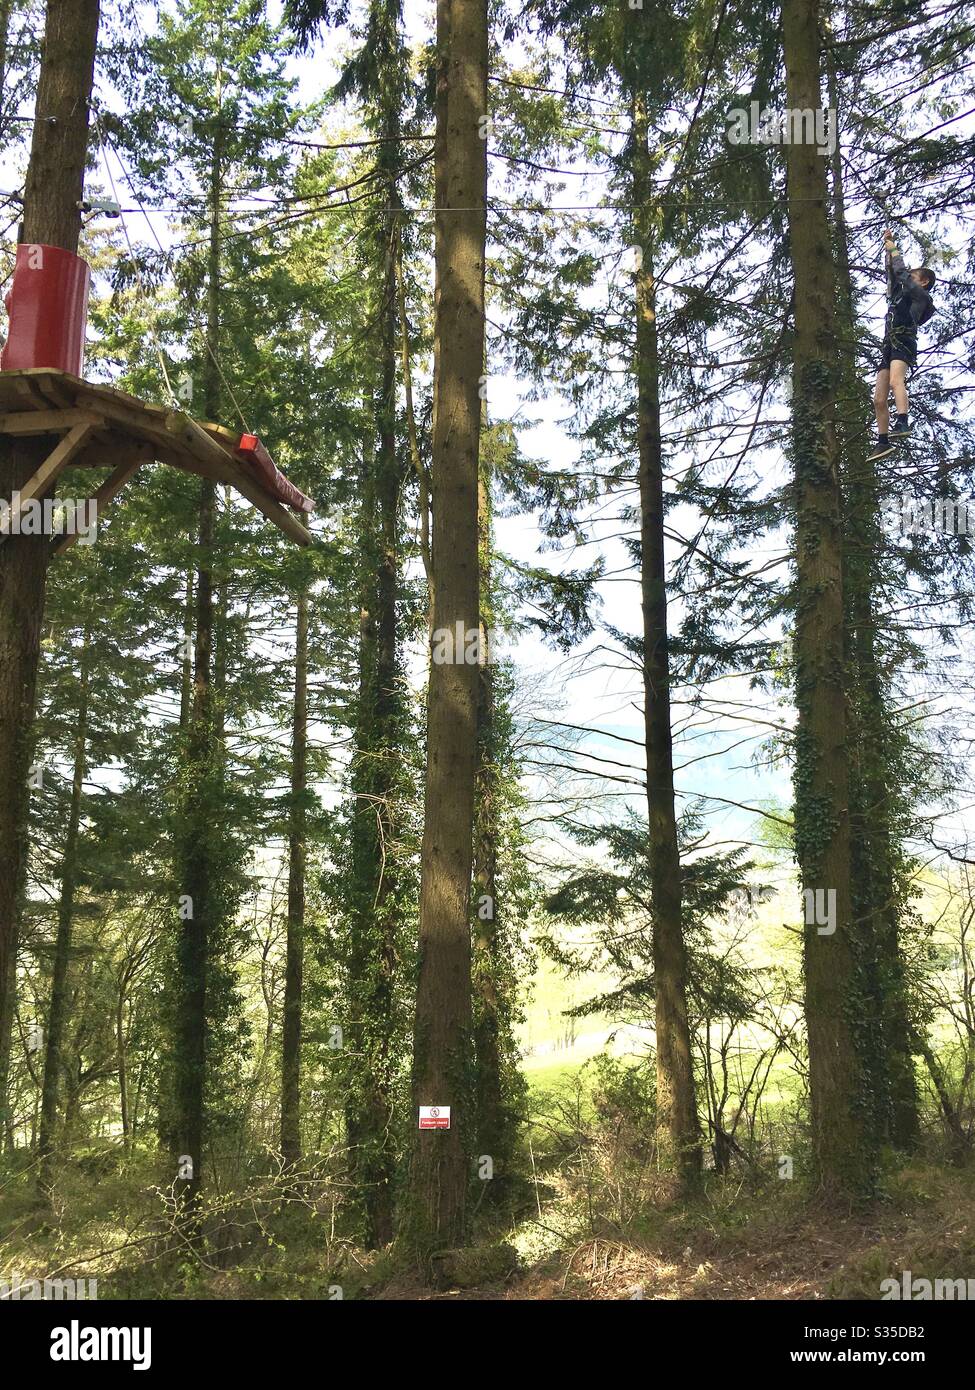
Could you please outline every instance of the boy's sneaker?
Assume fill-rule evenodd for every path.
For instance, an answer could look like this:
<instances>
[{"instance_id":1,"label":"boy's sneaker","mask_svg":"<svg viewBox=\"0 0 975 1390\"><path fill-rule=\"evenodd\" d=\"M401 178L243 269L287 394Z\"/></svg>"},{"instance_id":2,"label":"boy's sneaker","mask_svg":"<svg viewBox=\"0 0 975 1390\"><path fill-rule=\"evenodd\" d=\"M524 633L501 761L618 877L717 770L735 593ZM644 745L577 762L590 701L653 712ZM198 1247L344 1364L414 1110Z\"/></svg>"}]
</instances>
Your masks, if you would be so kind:
<instances>
[{"instance_id":1,"label":"boy's sneaker","mask_svg":"<svg viewBox=\"0 0 975 1390\"><path fill-rule=\"evenodd\" d=\"M880 435L877 439L876 445L868 456L867 461L875 461L887 457L895 452L895 445L892 443L887 435Z\"/></svg>"},{"instance_id":2,"label":"boy's sneaker","mask_svg":"<svg viewBox=\"0 0 975 1390\"><path fill-rule=\"evenodd\" d=\"M907 417L897 417L889 431L890 440L900 440L909 437L911 433L911 429Z\"/></svg>"}]
</instances>

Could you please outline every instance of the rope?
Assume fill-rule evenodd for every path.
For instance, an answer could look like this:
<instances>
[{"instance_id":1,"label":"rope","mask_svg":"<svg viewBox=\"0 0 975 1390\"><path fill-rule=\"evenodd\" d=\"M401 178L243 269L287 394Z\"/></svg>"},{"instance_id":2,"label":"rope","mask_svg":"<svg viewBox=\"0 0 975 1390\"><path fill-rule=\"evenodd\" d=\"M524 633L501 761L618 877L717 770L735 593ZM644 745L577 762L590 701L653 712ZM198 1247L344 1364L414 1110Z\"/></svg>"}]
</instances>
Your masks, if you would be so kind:
<instances>
[{"instance_id":1,"label":"rope","mask_svg":"<svg viewBox=\"0 0 975 1390\"><path fill-rule=\"evenodd\" d=\"M251 432L247 421L235 395L225 375L218 359L209 342L205 339L205 346L234 405L243 426L243 432L246 434Z\"/></svg>"},{"instance_id":2,"label":"rope","mask_svg":"<svg viewBox=\"0 0 975 1390\"><path fill-rule=\"evenodd\" d=\"M171 253L165 250L117 151L103 132L100 121L96 112L95 123L106 171L115 201L120 207L119 216L128 249L134 265L138 282L143 293L148 297L148 290L142 278L134 253L127 226L107 157L106 143L110 145L131 193L150 230L154 241L163 257L170 261ZM205 347L217 370L243 426L243 433L250 433L249 425L236 396L209 341L205 341ZM161 349L151 322L149 328L172 407L179 410L179 405L172 388Z\"/></svg>"},{"instance_id":3,"label":"rope","mask_svg":"<svg viewBox=\"0 0 975 1390\"><path fill-rule=\"evenodd\" d=\"M94 114L95 126L102 157L114 200L119 207L119 217L128 250L134 266L137 281L140 289L148 302L153 302L144 281L135 255L108 158L100 120L96 111ZM161 347L150 316L148 329L159 363L171 407L178 410L178 403L170 381Z\"/></svg>"},{"instance_id":4,"label":"rope","mask_svg":"<svg viewBox=\"0 0 975 1390\"><path fill-rule=\"evenodd\" d=\"M125 237L125 241L135 269L135 278L139 283L139 287L148 302L152 302L152 298L149 294L149 288L143 280L138 261L135 257L135 251L132 247L132 241L128 233L128 225L124 214L121 209L122 205L108 161L108 155L102 133L102 124L95 112L95 130L99 139L99 148L102 152L102 160L111 190L111 194L118 205L118 220L122 225L122 233ZM156 350L156 355L159 359L159 365L170 401L173 410L178 410L177 397L172 389L172 383L166 367L166 362L151 317L149 323L149 335Z\"/></svg>"}]
</instances>

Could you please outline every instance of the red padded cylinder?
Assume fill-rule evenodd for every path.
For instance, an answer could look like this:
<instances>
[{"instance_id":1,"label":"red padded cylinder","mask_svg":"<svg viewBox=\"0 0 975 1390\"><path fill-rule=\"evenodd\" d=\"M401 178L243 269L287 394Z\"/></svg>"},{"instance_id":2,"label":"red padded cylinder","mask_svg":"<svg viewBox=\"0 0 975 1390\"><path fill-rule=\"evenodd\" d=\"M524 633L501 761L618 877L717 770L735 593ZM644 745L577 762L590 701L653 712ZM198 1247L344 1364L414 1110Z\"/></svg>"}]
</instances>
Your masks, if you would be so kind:
<instances>
[{"instance_id":1,"label":"red padded cylinder","mask_svg":"<svg viewBox=\"0 0 975 1390\"><path fill-rule=\"evenodd\" d=\"M39 244L18 244L12 284L5 301L9 317L7 341L0 356L0 371L49 367L82 376L90 274L89 265L79 256L60 248Z\"/></svg>"}]
</instances>

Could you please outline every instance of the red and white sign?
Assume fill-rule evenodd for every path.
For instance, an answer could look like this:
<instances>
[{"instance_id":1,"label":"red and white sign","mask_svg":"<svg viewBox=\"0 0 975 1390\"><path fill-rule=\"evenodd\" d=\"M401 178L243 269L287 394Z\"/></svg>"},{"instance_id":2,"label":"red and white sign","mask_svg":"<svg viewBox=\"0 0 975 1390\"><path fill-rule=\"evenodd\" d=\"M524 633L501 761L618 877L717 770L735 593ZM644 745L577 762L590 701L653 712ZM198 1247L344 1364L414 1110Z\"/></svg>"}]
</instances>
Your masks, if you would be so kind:
<instances>
[{"instance_id":1,"label":"red and white sign","mask_svg":"<svg viewBox=\"0 0 975 1390\"><path fill-rule=\"evenodd\" d=\"M450 1106L419 1106L419 1130L434 1129L450 1129Z\"/></svg>"}]
</instances>

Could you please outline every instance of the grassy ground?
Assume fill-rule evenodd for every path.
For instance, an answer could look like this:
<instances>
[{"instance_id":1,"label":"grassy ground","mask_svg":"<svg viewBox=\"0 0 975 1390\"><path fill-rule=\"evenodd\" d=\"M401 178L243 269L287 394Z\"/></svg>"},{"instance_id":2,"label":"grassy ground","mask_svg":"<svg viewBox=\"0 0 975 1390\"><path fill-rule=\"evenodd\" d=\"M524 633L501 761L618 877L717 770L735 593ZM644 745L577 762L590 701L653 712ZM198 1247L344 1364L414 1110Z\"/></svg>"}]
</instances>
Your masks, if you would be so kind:
<instances>
[{"instance_id":1,"label":"grassy ground","mask_svg":"<svg viewBox=\"0 0 975 1390\"><path fill-rule=\"evenodd\" d=\"M505 1275L486 1264L472 1286L431 1290L398 1267L391 1253L366 1253L334 1234L342 1195L324 1185L311 1203L282 1207L279 1199L220 1203L205 1219L213 1253L202 1266L178 1249L163 1253L164 1221L152 1161L143 1156L119 1171L68 1170L62 1175L55 1218L38 1211L29 1173L0 1182L0 1279L53 1276L98 1279L98 1298L317 1299L596 1300L637 1298L671 1300L771 1300L880 1299L882 1280L909 1269L916 1278L975 1278L975 1170L945 1167L927 1159L888 1169L876 1200L862 1209L827 1207L810 1196L798 1182L744 1183L741 1177L708 1175L701 1199L685 1207L661 1207L634 1197L639 1185L626 1172L601 1178L591 1169L554 1168L550 1155L533 1149L536 1178L512 1202L513 1218L482 1226L481 1240L508 1243L518 1254L517 1268Z\"/></svg>"},{"instance_id":2,"label":"grassy ground","mask_svg":"<svg viewBox=\"0 0 975 1390\"><path fill-rule=\"evenodd\" d=\"M768 1108L764 1119L796 1155L797 1181L777 1181L773 1160L762 1173L707 1174L702 1195L692 1204L675 1208L659 1201L647 1155L652 1144L646 1097L637 1091L628 1111L605 1106L614 1076L625 1098L631 1082L652 1087L652 1078L631 1059L619 1060L604 1074L597 1063L563 1059L529 1069L529 1113L520 1165L524 1174L507 1194L504 1211L476 1210L477 1240L495 1251L501 1241L517 1254L517 1267L507 1272L492 1266L493 1255L458 1287L430 1291L389 1252L366 1253L340 1235L345 1197L341 1182L319 1181L302 1202L290 1200L287 1187L255 1170L247 1180L248 1197L214 1195L204 1221L211 1253L202 1265L173 1239L166 1211L164 1169L151 1154L138 1154L120 1163L117 1148L94 1149L61 1173L54 1213L38 1209L31 1170L0 1175L0 1280L54 1277L98 1279L98 1298L315 1299L601 1300L605 1299L760 1300L879 1299L882 1280L909 1269L916 1278L975 1278L975 1170L941 1165L932 1139L924 1159L887 1168L874 1201L861 1209L826 1207L802 1186L804 1164L793 1124L794 1102Z\"/></svg>"},{"instance_id":3,"label":"grassy ground","mask_svg":"<svg viewBox=\"0 0 975 1390\"><path fill-rule=\"evenodd\" d=\"M792 1188L747 1199L730 1183L713 1181L703 1202L692 1208L649 1216L642 1231L591 1236L562 1244L505 1282L474 1289L454 1289L432 1294L412 1280L394 1280L366 1296L539 1301L636 1299L673 1300L880 1300L882 1280L908 1270L917 1278L975 1278L975 1173L917 1164L890 1176L878 1201L862 1212L826 1207Z\"/></svg>"}]
</instances>

